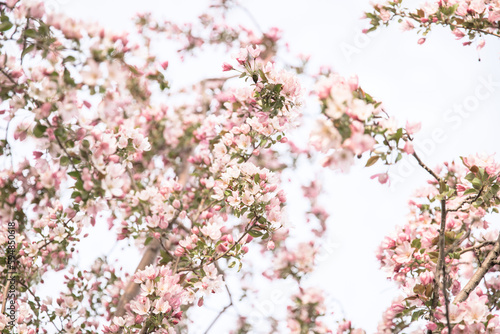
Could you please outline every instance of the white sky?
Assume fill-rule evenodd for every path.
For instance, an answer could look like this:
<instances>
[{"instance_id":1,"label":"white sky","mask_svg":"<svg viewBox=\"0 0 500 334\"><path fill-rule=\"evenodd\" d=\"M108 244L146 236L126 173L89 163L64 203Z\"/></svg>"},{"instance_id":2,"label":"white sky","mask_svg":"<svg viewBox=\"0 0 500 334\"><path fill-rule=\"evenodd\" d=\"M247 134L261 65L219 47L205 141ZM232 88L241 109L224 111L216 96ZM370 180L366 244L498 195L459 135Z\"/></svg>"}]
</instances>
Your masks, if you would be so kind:
<instances>
[{"instance_id":1,"label":"white sky","mask_svg":"<svg viewBox=\"0 0 500 334\"><path fill-rule=\"evenodd\" d=\"M499 150L500 131L496 130L500 123L500 41L488 39L485 47L478 55L475 46L463 47L446 29L438 29L430 34L425 44L417 45L418 37L415 32L402 32L395 26L374 35L362 35L359 31L367 25L359 19L364 11L369 8L369 1L323 0L300 1L296 0L269 1L242 1L263 28L276 26L284 30L284 39L288 41L293 52L311 54L313 64L329 65L344 75L357 74L363 88L378 100L383 101L388 112L402 121L407 120L422 121L423 129L417 136L417 143L428 143L419 151L423 160L433 167L438 163L480 151L492 153ZM329 173L326 184L330 197L325 201L332 217L329 221L329 228L336 247L335 251L321 261L319 269L309 282L326 288L341 304L347 318L370 333L374 332L382 312L390 303L396 291L378 268L374 251L385 235L392 231L395 225L404 223L407 210L406 204L414 190L425 182L427 174L407 163L394 173L403 176L389 188L370 180L369 176L386 170L382 167L366 169L359 163L349 174ZM190 20L206 7L207 1L137 0L46 0L47 5L54 5L71 16L94 20L116 31L133 28L131 17L137 12L151 12L169 19ZM187 73L170 66L171 79L184 78L179 80L194 81L205 73L219 73L221 62L230 59L214 59L212 69L194 67ZM485 93L481 79L499 82L488 95L474 101L477 89ZM453 110L455 105L462 106L471 102L470 115L458 116ZM439 143L429 144L434 131L443 131ZM138 262L137 254L126 253L132 269ZM252 25L243 11L238 11L235 18ZM100 252L88 242L89 250L86 257ZM111 247L114 242L102 239L99 244ZM471 104L475 101L479 101L477 107ZM354 54L345 53L349 48Z\"/></svg>"}]
</instances>

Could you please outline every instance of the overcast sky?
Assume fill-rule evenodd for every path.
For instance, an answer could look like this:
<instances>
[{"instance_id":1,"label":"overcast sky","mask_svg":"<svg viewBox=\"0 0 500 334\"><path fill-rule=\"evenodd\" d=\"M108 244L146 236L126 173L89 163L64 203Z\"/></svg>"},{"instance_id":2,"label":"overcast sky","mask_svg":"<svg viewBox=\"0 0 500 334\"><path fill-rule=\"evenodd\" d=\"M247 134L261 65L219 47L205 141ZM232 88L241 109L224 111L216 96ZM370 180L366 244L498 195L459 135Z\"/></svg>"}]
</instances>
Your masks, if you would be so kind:
<instances>
[{"instance_id":1,"label":"overcast sky","mask_svg":"<svg viewBox=\"0 0 500 334\"><path fill-rule=\"evenodd\" d=\"M423 45L417 45L417 32L402 32L395 26L374 35L364 35L359 32L367 25L360 18L364 10L369 9L369 1L325 0L300 1L296 0L271 1L253 0L242 2L264 29L275 25L284 30L284 37L293 52L311 54L313 65L327 65L344 75L357 74L364 89L385 105L387 111L403 122L407 119L422 122L423 128L416 138L418 152L429 165L434 166L438 163L480 151L492 153L498 151L500 139L500 109L500 41L488 38L485 48L478 53L475 46L463 47L447 29L438 29L430 34ZM349 174L329 172L325 185L330 196L325 202L332 217L328 222L335 250L321 261L319 270L309 281L325 288L340 302L347 318L372 333L381 317L381 313L390 303L397 290L387 282L375 259L374 251L385 236L393 230L395 225L404 224L407 211L406 204L416 188L426 183L427 175L408 162L391 171L396 177L391 187L382 186L368 178L372 175L386 170L382 167L363 169L360 162ZM153 11L157 15L170 19L187 20L195 18L206 5L207 1L137 0L47 0L46 3L74 17L93 20L116 31L133 28L131 17L137 12ZM216 58L211 69L192 68L192 72L182 72L185 81L195 81L207 73L219 73L221 60ZM236 11L236 19L252 24L244 11ZM172 65L169 71L174 79L177 72ZM130 263L135 267L134 257L132 253ZM477 95L478 91L490 93ZM466 110L462 115L457 110Z\"/></svg>"}]
</instances>

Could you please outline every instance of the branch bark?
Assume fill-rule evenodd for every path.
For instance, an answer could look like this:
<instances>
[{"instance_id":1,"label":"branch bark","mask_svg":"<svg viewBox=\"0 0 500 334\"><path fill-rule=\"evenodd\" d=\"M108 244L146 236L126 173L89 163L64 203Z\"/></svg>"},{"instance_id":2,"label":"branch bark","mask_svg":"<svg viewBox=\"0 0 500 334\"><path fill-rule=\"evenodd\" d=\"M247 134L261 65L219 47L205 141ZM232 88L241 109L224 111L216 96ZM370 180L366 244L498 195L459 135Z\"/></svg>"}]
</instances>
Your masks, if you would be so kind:
<instances>
[{"instance_id":1,"label":"branch bark","mask_svg":"<svg viewBox=\"0 0 500 334\"><path fill-rule=\"evenodd\" d=\"M123 316L126 311L126 305L137 296L140 290L140 285L133 281L132 276L123 294L121 297L118 304L117 309L114 314L114 316L119 317ZM154 238L153 239L146 250L141 260L134 273L140 270L144 270L148 266L153 264L158 254L161 247L160 241ZM188 165L184 165L179 174L179 183L185 185L187 182L189 174L189 170ZM127 172L131 179L132 185L137 192L138 189L131 171L127 169ZM148 215L148 209L146 206L144 209L145 214ZM189 155L191 151L189 151L184 154ZM122 329L120 329L118 333L122 333Z\"/></svg>"},{"instance_id":2,"label":"branch bark","mask_svg":"<svg viewBox=\"0 0 500 334\"><path fill-rule=\"evenodd\" d=\"M117 309L114 315L117 317L120 317L124 315L126 310L125 307L139 292L140 288L140 285L134 282L135 281L131 278L126 288L124 293L120 299ZM149 265L153 264L160 249L160 243L157 239L153 239L147 249L135 271L143 270Z\"/></svg>"},{"instance_id":3,"label":"branch bark","mask_svg":"<svg viewBox=\"0 0 500 334\"><path fill-rule=\"evenodd\" d=\"M455 304L465 301L468 297L471 292L477 287L482 279L489 270L495 263L496 260L500 254L500 234L492 249L476 272L474 274L465 287L458 293L453 302Z\"/></svg>"},{"instance_id":4,"label":"branch bark","mask_svg":"<svg viewBox=\"0 0 500 334\"><path fill-rule=\"evenodd\" d=\"M7 280L6 287L5 285L4 290L2 298L2 306L0 315L1 313L2 315L5 311L7 300L8 291L10 287L11 277L11 276L9 273Z\"/></svg>"}]
</instances>

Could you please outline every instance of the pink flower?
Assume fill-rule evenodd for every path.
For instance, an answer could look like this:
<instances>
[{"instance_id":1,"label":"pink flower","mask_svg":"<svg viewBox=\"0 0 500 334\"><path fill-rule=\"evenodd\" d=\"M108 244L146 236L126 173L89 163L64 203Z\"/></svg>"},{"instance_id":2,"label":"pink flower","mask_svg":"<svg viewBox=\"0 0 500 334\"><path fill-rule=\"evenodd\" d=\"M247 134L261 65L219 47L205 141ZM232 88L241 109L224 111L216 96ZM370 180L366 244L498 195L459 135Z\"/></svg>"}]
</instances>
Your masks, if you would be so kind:
<instances>
[{"instance_id":1,"label":"pink flower","mask_svg":"<svg viewBox=\"0 0 500 334\"><path fill-rule=\"evenodd\" d=\"M406 129L407 133L411 135L416 133L420 131L421 129L421 122L416 122L412 123L408 121L406 123Z\"/></svg>"},{"instance_id":2,"label":"pink flower","mask_svg":"<svg viewBox=\"0 0 500 334\"><path fill-rule=\"evenodd\" d=\"M422 284L426 285L432 283L434 279L434 275L432 271L426 271L422 273L421 273L419 277Z\"/></svg>"},{"instance_id":3,"label":"pink flower","mask_svg":"<svg viewBox=\"0 0 500 334\"><path fill-rule=\"evenodd\" d=\"M349 148L357 155L361 154L372 149L376 142L375 141L371 136L363 134L357 133L350 138L345 141L345 146Z\"/></svg>"},{"instance_id":4,"label":"pink flower","mask_svg":"<svg viewBox=\"0 0 500 334\"><path fill-rule=\"evenodd\" d=\"M403 264L409 263L412 259L412 257L414 250L408 241L405 241L405 242L397 247L395 251L394 261L398 263Z\"/></svg>"},{"instance_id":5,"label":"pink flower","mask_svg":"<svg viewBox=\"0 0 500 334\"><path fill-rule=\"evenodd\" d=\"M414 153L414 151L415 153L413 143L411 141L407 141L406 140L405 145L403 149L404 152L410 155Z\"/></svg>"},{"instance_id":6,"label":"pink flower","mask_svg":"<svg viewBox=\"0 0 500 334\"><path fill-rule=\"evenodd\" d=\"M454 35L455 35L457 40L462 38L466 35L462 31L458 29L455 29L452 31Z\"/></svg>"},{"instance_id":7,"label":"pink flower","mask_svg":"<svg viewBox=\"0 0 500 334\"><path fill-rule=\"evenodd\" d=\"M245 48L241 48L238 53L234 56L238 63L242 65L245 64L248 58L248 50Z\"/></svg>"},{"instance_id":8,"label":"pink flower","mask_svg":"<svg viewBox=\"0 0 500 334\"><path fill-rule=\"evenodd\" d=\"M408 20L405 20L401 25L401 29L404 31L408 31L413 29L415 28L412 22Z\"/></svg>"},{"instance_id":9,"label":"pink flower","mask_svg":"<svg viewBox=\"0 0 500 334\"><path fill-rule=\"evenodd\" d=\"M151 302L150 302L149 298L141 296L138 299L131 302L130 305L131 310L139 315L144 315L148 313L151 306Z\"/></svg>"},{"instance_id":10,"label":"pink flower","mask_svg":"<svg viewBox=\"0 0 500 334\"><path fill-rule=\"evenodd\" d=\"M247 50L251 57L256 58L258 58L261 52L260 48L256 46L249 46L248 45Z\"/></svg>"},{"instance_id":11,"label":"pink flower","mask_svg":"<svg viewBox=\"0 0 500 334\"><path fill-rule=\"evenodd\" d=\"M221 226L217 223L210 223L205 226L201 228L201 230L202 234L209 237L213 240L217 240L221 238L222 234L220 230Z\"/></svg>"}]
</instances>

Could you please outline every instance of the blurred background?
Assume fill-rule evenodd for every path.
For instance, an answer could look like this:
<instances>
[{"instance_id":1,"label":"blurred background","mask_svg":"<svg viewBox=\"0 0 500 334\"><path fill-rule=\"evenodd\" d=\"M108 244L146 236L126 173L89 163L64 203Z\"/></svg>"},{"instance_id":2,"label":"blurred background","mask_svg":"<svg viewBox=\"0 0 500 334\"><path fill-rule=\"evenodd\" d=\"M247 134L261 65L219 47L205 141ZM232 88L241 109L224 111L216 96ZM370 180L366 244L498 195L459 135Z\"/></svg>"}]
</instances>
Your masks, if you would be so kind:
<instances>
[{"instance_id":1,"label":"blurred background","mask_svg":"<svg viewBox=\"0 0 500 334\"><path fill-rule=\"evenodd\" d=\"M415 147L422 159L431 166L477 152L495 153L500 147L500 41L486 37L486 46L478 52L475 44L465 47L446 28L434 29L422 46L417 44L419 37L415 31L402 32L395 22L388 28L366 35L361 32L369 23L361 18L364 11L370 10L370 1L322 0L259 0L245 1L239 1L247 10L235 9L230 19L256 29L256 23L265 31L275 26L283 30L283 40L288 43L292 53L311 55L310 63L312 68L327 66L345 76L358 75L361 86L379 101L383 101L387 111L402 123L408 120L422 122L422 131L417 134ZM391 185L382 185L370 179L371 175L388 171L385 166L377 166L367 169L359 161L348 174L332 171L324 173L323 180L327 195L321 200L330 214L328 244L318 261L318 269L308 280L309 285L324 288L330 296L328 300L337 318L345 317L369 333L374 332L383 312L397 293L396 287L386 279L386 274L380 270L374 252L384 237L405 222L408 201L417 188L424 185L429 176L409 158L390 169ZM192 21L206 9L210 2L202 0L175 1L171 0L85 0L46 0L46 6L53 10L63 12L72 17L93 21L113 31L134 30L134 14L152 12L158 17L180 22ZM226 54L210 54L202 61L175 61L175 50L159 50L163 58L169 60L169 79L173 86L189 84L205 77L221 75L221 63L232 59ZM97 256L111 252L116 257L126 258L122 266L133 272L141 256L132 250L113 248L115 242L106 225L96 227L102 230L98 237L85 240L80 250L80 263L90 265ZM202 333L226 302L223 297L211 303L193 326L193 333ZM229 310L218 322L210 333L226 333L228 325L223 319L232 315ZM288 300L260 303L262 313L275 311L273 304L287 304ZM300 224L291 210L289 217L291 231ZM405 1L410 5L417 5L420 1ZM312 175L305 175L303 179L312 179ZM299 198L296 211L301 208Z\"/></svg>"}]
</instances>

